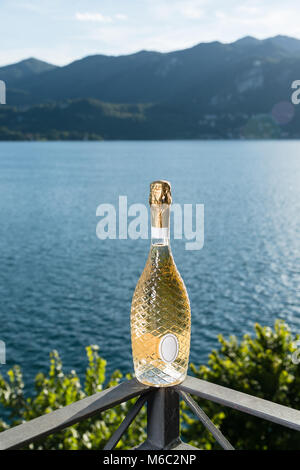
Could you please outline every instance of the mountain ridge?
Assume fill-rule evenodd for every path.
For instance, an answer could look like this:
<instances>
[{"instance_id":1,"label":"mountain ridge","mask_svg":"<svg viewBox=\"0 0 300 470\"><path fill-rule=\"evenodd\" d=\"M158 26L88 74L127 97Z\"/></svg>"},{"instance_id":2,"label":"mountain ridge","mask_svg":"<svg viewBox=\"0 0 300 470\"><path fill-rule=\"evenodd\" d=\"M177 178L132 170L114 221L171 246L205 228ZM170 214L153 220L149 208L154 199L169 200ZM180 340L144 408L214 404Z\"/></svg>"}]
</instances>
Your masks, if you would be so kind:
<instances>
[{"instance_id":1,"label":"mountain ridge","mask_svg":"<svg viewBox=\"0 0 300 470\"><path fill-rule=\"evenodd\" d=\"M82 113L82 119L89 121L96 134L102 137L101 129L91 122L97 119L97 112L101 113L101 122L109 118L102 104L96 106L95 102L106 103L113 112L116 126L121 126L120 134L124 139L124 119L129 119L132 124L137 117L130 112L131 106L141 106L143 123L139 128L143 135L164 137L159 126L164 126L166 135L175 137L181 135L197 138L203 136L218 136L217 127L220 126L222 136L243 136L240 130L243 114L249 120L256 116L273 116L273 108L282 102L291 106L291 83L300 77L300 40L286 36L277 36L261 40L247 36L231 43L222 43L218 41L197 44L189 48L171 52L141 51L132 54L117 56L98 54L84 57L62 67L55 66L30 58L25 72L20 78L16 77L16 63L10 66L14 73L12 80L7 82L7 104L23 109L30 108L53 126L51 114L55 112L61 127L60 115L65 113L66 118L74 123L74 132L81 127L79 120L71 115L69 109ZM283 128L282 123L286 118L279 118L279 127L276 131L278 135L295 137L297 130L298 111L294 109L290 124ZM129 110L119 121L117 107L124 104ZM105 132L105 138L117 138L118 132L108 127L110 132ZM11 114L16 119L22 120L25 114ZM231 119L232 125L223 124L224 119ZM151 132L144 129L145 122L150 126ZM128 127L129 136L134 136L134 131ZM76 106L65 105L72 102L77 102ZM42 121L39 126L45 131ZM84 127L84 133L88 132L88 127ZM0 78L4 68L0 68ZM87 100L95 100L94 105ZM43 113L39 105L44 105ZM66 123L69 132L72 128Z\"/></svg>"},{"instance_id":2,"label":"mountain ridge","mask_svg":"<svg viewBox=\"0 0 300 470\"><path fill-rule=\"evenodd\" d=\"M157 102L169 100L191 88L196 82L202 85L205 80L213 80L213 75L226 73L227 67L232 68L232 75L237 72L237 64L245 62L245 57L249 60L264 60L268 59L279 60L290 58L300 58L300 40L299 44L299 55L294 46L292 53L287 53L284 48L278 45L278 37L262 40L249 45L249 40L227 44L216 41L205 43L200 43L190 48L181 50L164 53L152 51L142 51L133 54L117 56L109 56L98 54L84 57L62 67L54 67L49 70L13 81L13 88L7 81L8 95L8 101L12 104L36 104L42 102L91 97L104 101L117 103L122 102ZM284 37L285 48L287 41L292 38Z\"/></svg>"},{"instance_id":3,"label":"mountain ridge","mask_svg":"<svg viewBox=\"0 0 300 470\"><path fill-rule=\"evenodd\" d=\"M30 58L24 59L16 63L15 63L0 67L0 73L1 79L7 82L11 85L16 81L23 79L25 77L46 72L53 69L58 68L58 66L49 63L35 58L31 56Z\"/></svg>"},{"instance_id":4,"label":"mountain ridge","mask_svg":"<svg viewBox=\"0 0 300 470\"><path fill-rule=\"evenodd\" d=\"M263 39L259 39L254 37L255 36L248 35L231 42L224 42L216 40L214 41L201 42L187 48L177 49L173 51L163 52L150 49L142 49L135 52L116 55L112 54L100 54L102 53L88 55L74 60L64 65L60 66L52 64L47 61L33 57L29 57L16 62L0 66L0 73L4 69L13 66L31 61L39 62L47 65L51 67L56 67L58 68L65 67L75 62L81 61L83 58L99 56L113 58L120 57L124 57L136 55L146 53L152 53L165 55L188 50L198 47L199 45L220 44L224 45L251 44L251 43L256 44L267 42L275 42L282 46L288 44L291 49L291 45L296 45L296 50L300 50L300 39L295 38L291 36L283 35L278 34L278 35Z\"/></svg>"}]
</instances>

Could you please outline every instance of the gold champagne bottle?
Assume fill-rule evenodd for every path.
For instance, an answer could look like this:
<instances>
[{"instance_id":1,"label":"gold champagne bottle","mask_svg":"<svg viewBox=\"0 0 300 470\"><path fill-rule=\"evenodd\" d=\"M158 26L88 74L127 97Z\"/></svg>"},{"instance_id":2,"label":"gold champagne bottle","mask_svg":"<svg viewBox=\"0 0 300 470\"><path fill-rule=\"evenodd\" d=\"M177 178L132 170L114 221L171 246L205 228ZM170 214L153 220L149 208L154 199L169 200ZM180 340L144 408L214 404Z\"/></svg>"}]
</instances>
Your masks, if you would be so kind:
<instances>
[{"instance_id":1,"label":"gold champagne bottle","mask_svg":"<svg viewBox=\"0 0 300 470\"><path fill-rule=\"evenodd\" d=\"M185 379L188 366L190 343L191 315L188 295L182 279L177 269L171 252L169 240L169 231L171 196L171 187L167 181L156 181L150 184L151 228L151 249L144 270L138 282L133 296L131 310L131 334L133 359L136 378L141 382L148 385L160 387L166 387L180 383Z\"/></svg>"}]
</instances>

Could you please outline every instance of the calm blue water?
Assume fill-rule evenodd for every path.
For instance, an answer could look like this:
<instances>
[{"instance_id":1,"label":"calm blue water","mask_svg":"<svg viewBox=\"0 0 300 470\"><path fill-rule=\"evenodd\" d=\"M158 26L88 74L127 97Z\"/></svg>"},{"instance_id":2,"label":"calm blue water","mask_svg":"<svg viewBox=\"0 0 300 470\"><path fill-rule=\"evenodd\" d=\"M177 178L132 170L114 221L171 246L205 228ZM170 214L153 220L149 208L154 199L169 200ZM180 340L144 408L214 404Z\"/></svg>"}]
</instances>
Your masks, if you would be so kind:
<instances>
[{"instance_id":1,"label":"calm blue water","mask_svg":"<svg viewBox=\"0 0 300 470\"><path fill-rule=\"evenodd\" d=\"M127 195L129 204L147 202L149 182L155 179L167 179L172 182L174 203L203 203L205 207L205 245L201 251L185 251L185 241L172 241L174 258L187 286L192 308L192 335L191 358L195 363L206 362L209 351L217 345L217 335L243 334L252 331L254 321L271 326L276 318L284 318L292 327L294 332L300 332L300 256L299 252L300 174L300 142L178 142L0 143L0 338L7 344L7 365L0 366L0 372L4 373L14 363L22 365L27 383L31 384L36 373L48 368L50 350L57 349L62 357L66 370L75 369L81 374L86 367L85 346L97 343L108 362L110 371L119 368L125 372L132 371L129 320L131 298L148 253L149 242L145 240L99 240L95 233L97 223L96 208L101 203L118 204L118 195Z\"/></svg>"}]
</instances>

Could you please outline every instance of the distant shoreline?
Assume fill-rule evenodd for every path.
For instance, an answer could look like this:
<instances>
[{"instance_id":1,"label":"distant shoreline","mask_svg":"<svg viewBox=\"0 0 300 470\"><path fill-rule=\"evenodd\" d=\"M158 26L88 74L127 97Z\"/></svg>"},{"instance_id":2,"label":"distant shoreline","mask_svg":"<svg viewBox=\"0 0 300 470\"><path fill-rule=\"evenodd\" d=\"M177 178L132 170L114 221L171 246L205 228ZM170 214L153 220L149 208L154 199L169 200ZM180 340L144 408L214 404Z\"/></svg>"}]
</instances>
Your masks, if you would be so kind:
<instances>
[{"instance_id":1,"label":"distant shoreline","mask_svg":"<svg viewBox=\"0 0 300 470\"><path fill-rule=\"evenodd\" d=\"M90 139L42 139L1 139L0 135L0 143L46 143L54 142L52 143L75 142L102 142L157 142L192 142L196 141L203 142L217 141L224 142L257 142L280 141L284 142L291 141L300 141L300 136L292 138L293 137L281 138L276 137L272 138L259 138L255 137L251 138L208 138L177 138L169 139L171 138L159 139L156 138L150 139L139 138L141 139L134 138L126 139L127 138L113 139L104 139L100 138Z\"/></svg>"}]
</instances>

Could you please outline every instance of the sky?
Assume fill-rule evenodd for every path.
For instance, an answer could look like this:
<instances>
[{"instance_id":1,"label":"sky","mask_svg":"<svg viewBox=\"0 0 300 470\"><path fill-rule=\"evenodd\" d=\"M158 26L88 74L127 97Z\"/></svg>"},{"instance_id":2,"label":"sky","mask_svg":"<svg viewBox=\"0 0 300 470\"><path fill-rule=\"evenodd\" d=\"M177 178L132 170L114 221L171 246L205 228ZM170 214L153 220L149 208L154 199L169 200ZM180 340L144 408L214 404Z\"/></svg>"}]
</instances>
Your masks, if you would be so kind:
<instances>
[{"instance_id":1,"label":"sky","mask_svg":"<svg viewBox=\"0 0 300 470\"><path fill-rule=\"evenodd\" d=\"M137 52L142 49L162 51L169 51L187 48L201 42L207 42L217 40L224 42L231 42L247 35L254 36L261 39L279 34L292 36L300 39L300 0L139 0L0 0L0 65L6 65L30 57L34 57L58 65L64 65L87 55L98 54L118 55Z\"/></svg>"}]
</instances>

